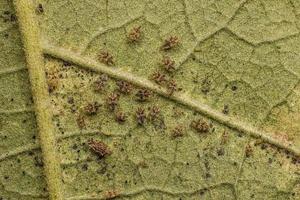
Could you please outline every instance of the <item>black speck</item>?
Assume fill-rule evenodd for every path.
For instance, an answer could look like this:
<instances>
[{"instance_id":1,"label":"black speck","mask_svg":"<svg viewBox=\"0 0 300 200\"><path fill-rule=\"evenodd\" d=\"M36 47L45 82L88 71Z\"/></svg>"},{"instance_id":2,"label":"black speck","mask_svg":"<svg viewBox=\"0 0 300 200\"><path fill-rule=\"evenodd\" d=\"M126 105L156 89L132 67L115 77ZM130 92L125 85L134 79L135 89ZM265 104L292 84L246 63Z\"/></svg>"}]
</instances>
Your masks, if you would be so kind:
<instances>
[{"instance_id":1,"label":"black speck","mask_svg":"<svg viewBox=\"0 0 300 200\"><path fill-rule=\"evenodd\" d=\"M83 171L87 171L88 169L88 164L83 164L82 169Z\"/></svg>"},{"instance_id":2,"label":"black speck","mask_svg":"<svg viewBox=\"0 0 300 200\"><path fill-rule=\"evenodd\" d=\"M232 91L236 91L238 89L236 85L233 85L231 88Z\"/></svg>"},{"instance_id":3,"label":"black speck","mask_svg":"<svg viewBox=\"0 0 300 200\"><path fill-rule=\"evenodd\" d=\"M217 150L217 155L219 156L223 156L225 153L224 149L222 148L221 148Z\"/></svg>"}]
</instances>

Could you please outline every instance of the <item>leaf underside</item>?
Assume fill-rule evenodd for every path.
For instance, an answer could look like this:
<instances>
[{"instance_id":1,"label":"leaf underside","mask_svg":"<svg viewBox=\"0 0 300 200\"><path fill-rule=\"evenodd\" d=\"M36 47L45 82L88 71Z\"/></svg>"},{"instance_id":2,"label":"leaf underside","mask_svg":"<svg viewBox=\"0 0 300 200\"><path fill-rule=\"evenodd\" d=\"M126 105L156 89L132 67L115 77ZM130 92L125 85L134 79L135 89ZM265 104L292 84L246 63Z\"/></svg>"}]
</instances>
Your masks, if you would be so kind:
<instances>
[{"instance_id":1,"label":"leaf underside","mask_svg":"<svg viewBox=\"0 0 300 200\"><path fill-rule=\"evenodd\" d=\"M48 0L34 1L36 18L41 34L37 41L43 44L45 77L49 87L48 99L51 104L52 121L42 122L54 124L57 149L44 149L40 147L36 116L25 55L27 50L23 46L13 4L6 0L0 0L0 199L42 199L50 199L46 181L54 174L45 174L42 151L55 151L60 160L61 174L63 199L217 199L232 199L295 200L300 198L300 170L299 159L300 133L300 3L296 0L215 0L211 1L193 0L126 0L112 1L106 0L70 1ZM167 79L176 81L178 90L171 94L165 83L160 86L151 78L155 72L162 73ZM112 153L101 158L89 146L89 141L102 141ZM178 37L180 43L167 51L161 48L172 35ZM174 72L167 72L161 64L166 56L175 61ZM140 27L140 36L137 41L130 41L129 35L136 27ZM107 51L112 57L114 65L108 66L100 55ZM113 94L119 94L116 107L112 111L108 98ZM144 101L140 101L138 95L145 87L151 95ZM120 83L128 83L131 89L128 95L120 92ZM197 119L208 126L208 131L199 131L195 126ZM142 124L138 115L137 110L143 110L146 116ZM159 108L160 112L151 119L152 108ZM121 113L125 115L125 122L116 119Z\"/></svg>"}]
</instances>

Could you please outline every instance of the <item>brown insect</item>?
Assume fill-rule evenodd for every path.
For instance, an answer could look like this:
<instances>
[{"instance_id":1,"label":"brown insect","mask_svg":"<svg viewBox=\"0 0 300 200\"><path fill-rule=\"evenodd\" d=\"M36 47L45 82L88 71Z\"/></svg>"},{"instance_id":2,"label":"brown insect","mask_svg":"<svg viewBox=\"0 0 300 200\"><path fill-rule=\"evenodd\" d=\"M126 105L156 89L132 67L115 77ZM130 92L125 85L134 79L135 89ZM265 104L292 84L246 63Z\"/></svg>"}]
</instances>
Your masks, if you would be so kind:
<instances>
[{"instance_id":1,"label":"brown insect","mask_svg":"<svg viewBox=\"0 0 300 200\"><path fill-rule=\"evenodd\" d=\"M48 68L46 74L47 80L48 89L49 93L50 93L57 89L59 85L59 73L58 69L54 68L50 68L49 70Z\"/></svg>"},{"instance_id":2,"label":"brown insect","mask_svg":"<svg viewBox=\"0 0 300 200\"><path fill-rule=\"evenodd\" d=\"M226 131L224 131L221 138L221 144L226 144L228 140L228 132Z\"/></svg>"},{"instance_id":3,"label":"brown insect","mask_svg":"<svg viewBox=\"0 0 300 200\"><path fill-rule=\"evenodd\" d=\"M146 116L145 111L143 108L138 108L136 112L136 118L139 125L143 125L144 124L146 120Z\"/></svg>"},{"instance_id":4,"label":"brown insect","mask_svg":"<svg viewBox=\"0 0 300 200\"><path fill-rule=\"evenodd\" d=\"M40 14L44 13L44 9L42 4L40 3L39 3L36 9L37 14Z\"/></svg>"},{"instance_id":5,"label":"brown insect","mask_svg":"<svg viewBox=\"0 0 300 200\"><path fill-rule=\"evenodd\" d=\"M141 26L137 26L139 27L135 27L129 32L128 37L129 41L132 42L136 42L140 41L141 37Z\"/></svg>"},{"instance_id":6,"label":"brown insect","mask_svg":"<svg viewBox=\"0 0 300 200\"><path fill-rule=\"evenodd\" d=\"M253 150L250 144L248 144L245 149L245 155L246 157L250 157L252 155L253 151Z\"/></svg>"},{"instance_id":7,"label":"brown insect","mask_svg":"<svg viewBox=\"0 0 300 200\"><path fill-rule=\"evenodd\" d=\"M208 94L211 88L211 84L213 84L210 82L212 81L207 78L205 78L202 82L201 86L201 90L205 95Z\"/></svg>"},{"instance_id":8,"label":"brown insect","mask_svg":"<svg viewBox=\"0 0 300 200\"><path fill-rule=\"evenodd\" d=\"M88 144L91 150L99 156L99 158L102 158L106 156L111 154L112 152L105 143L104 143L100 141L94 140L90 140L89 142L88 140Z\"/></svg>"},{"instance_id":9,"label":"brown insect","mask_svg":"<svg viewBox=\"0 0 300 200\"><path fill-rule=\"evenodd\" d=\"M149 115L148 115L150 120L152 121L158 118L158 117L160 113L160 109L156 106L154 106L150 108Z\"/></svg>"},{"instance_id":10,"label":"brown insect","mask_svg":"<svg viewBox=\"0 0 300 200\"><path fill-rule=\"evenodd\" d=\"M170 36L169 38L164 41L164 43L161 48L163 50L169 50L175 47L176 46L178 46L179 42L179 38L176 36Z\"/></svg>"},{"instance_id":11,"label":"brown insect","mask_svg":"<svg viewBox=\"0 0 300 200\"><path fill-rule=\"evenodd\" d=\"M163 74L159 72L156 72L152 74L152 80L154 80L157 84L161 85L162 84L166 81L166 76Z\"/></svg>"},{"instance_id":12,"label":"brown insect","mask_svg":"<svg viewBox=\"0 0 300 200\"><path fill-rule=\"evenodd\" d=\"M183 133L184 129L182 125L179 125L177 126L173 129L171 133L172 133L172 137L174 138L181 137L185 134Z\"/></svg>"},{"instance_id":13,"label":"brown insect","mask_svg":"<svg viewBox=\"0 0 300 200\"><path fill-rule=\"evenodd\" d=\"M210 127L208 123L202 119L200 119L192 121L191 126L194 129L199 133L205 133L209 131L210 129Z\"/></svg>"},{"instance_id":14,"label":"brown insect","mask_svg":"<svg viewBox=\"0 0 300 200\"><path fill-rule=\"evenodd\" d=\"M175 80L170 80L169 82L168 80L167 87L169 95L171 95L176 91L178 91L177 82L176 84Z\"/></svg>"},{"instance_id":15,"label":"brown insect","mask_svg":"<svg viewBox=\"0 0 300 200\"><path fill-rule=\"evenodd\" d=\"M107 84L109 78L108 77L106 74L102 74L94 83L94 90L98 92L102 91Z\"/></svg>"},{"instance_id":16,"label":"brown insect","mask_svg":"<svg viewBox=\"0 0 300 200\"><path fill-rule=\"evenodd\" d=\"M152 94L151 91L150 91L147 89L142 89L138 90L138 92L136 93L136 97L137 97L139 101L144 101L148 100L151 94Z\"/></svg>"},{"instance_id":17,"label":"brown insect","mask_svg":"<svg viewBox=\"0 0 300 200\"><path fill-rule=\"evenodd\" d=\"M114 64L113 57L108 51L102 51L101 53L100 51L99 58L100 62L104 63L108 65L112 65Z\"/></svg>"},{"instance_id":18,"label":"brown insect","mask_svg":"<svg viewBox=\"0 0 300 200\"><path fill-rule=\"evenodd\" d=\"M77 124L80 129L86 128L85 127L86 125L85 121L84 116L80 114L76 119Z\"/></svg>"},{"instance_id":19,"label":"brown insect","mask_svg":"<svg viewBox=\"0 0 300 200\"><path fill-rule=\"evenodd\" d=\"M229 112L229 106L228 105L224 105L223 110L222 109L223 114L226 114L226 116Z\"/></svg>"},{"instance_id":20,"label":"brown insect","mask_svg":"<svg viewBox=\"0 0 300 200\"><path fill-rule=\"evenodd\" d=\"M84 109L86 114L89 115L93 115L97 114L98 110L101 105L97 102L91 102L93 103L88 103L88 105L86 105Z\"/></svg>"},{"instance_id":21,"label":"brown insect","mask_svg":"<svg viewBox=\"0 0 300 200\"><path fill-rule=\"evenodd\" d=\"M164 57L162 61L162 65L167 72L173 72L175 69L175 61L171 60L171 58L166 56L167 57Z\"/></svg>"},{"instance_id":22,"label":"brown insect","mask_svg":"<svg viewBox=\"0 0 300 200\"><path fill-rule=\"evenodd\" d=\"M111 93L108 97L106 101L109 109L112 111L115 110L116 106L118 105L119 95L120 94L115 93Z\"/></svg>"},{"instance_id":23,"label":"brown insect","mask_svg":"<svg viewBox=\"0 0 300 200\"><path fill-rule=\"evenodd\" d=\"M116 113L115 116L115 120L119 123L121 124L125 122L127 117L123 112L120 111Z\"/></svg>"},{"instance_id":24,"label":"brown insect","mask_svg":"<svg viewBox=\"0 0 300 200\"><path fill-rule=\"evenodd\" d=\"M117 83L118 89L121 93L126 94L130 94L130 93L132 90L133 89L132 84L129 83L125 81L118 81Z\"/></svg>"}]
</instances>

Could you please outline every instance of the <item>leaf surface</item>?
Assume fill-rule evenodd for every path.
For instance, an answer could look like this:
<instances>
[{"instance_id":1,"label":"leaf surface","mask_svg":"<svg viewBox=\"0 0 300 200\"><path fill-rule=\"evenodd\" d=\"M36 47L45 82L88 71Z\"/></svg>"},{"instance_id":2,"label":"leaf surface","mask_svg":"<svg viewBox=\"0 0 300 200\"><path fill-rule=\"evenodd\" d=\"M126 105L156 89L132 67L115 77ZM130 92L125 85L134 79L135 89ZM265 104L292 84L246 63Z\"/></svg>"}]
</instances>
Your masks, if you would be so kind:
<instances>
[{"instance_id":1,"label":"leaf surface","mask_svg":"<svg viewBox=\"0 0 300 200\"><path fill-rule=\"evenodd\" d=\"M0 0L0 160L0 199L138 199L288 199L295 200L300 198L300 172L299 168L300 142L300 87L299 83L300 69L299 61L300 45L299 25L300 4L294 0L279 1L233 0L204 1L200 0L161 0L79 1L62 1L54 0L30 1L16 0L12 2ZM101 157L91 147L91 141L103 143L110 153ZM172 35L179 39L179 43L168 50L161 48ZM174 62L174 71L168 72L162 62L167 58ZM152 79L156 71L167 79L160 84ZM131 33L139 28L140 34L136 42L129 39ZM174 92L170 85L173 79L177 85Z\"/></svg>"}]
</instances>

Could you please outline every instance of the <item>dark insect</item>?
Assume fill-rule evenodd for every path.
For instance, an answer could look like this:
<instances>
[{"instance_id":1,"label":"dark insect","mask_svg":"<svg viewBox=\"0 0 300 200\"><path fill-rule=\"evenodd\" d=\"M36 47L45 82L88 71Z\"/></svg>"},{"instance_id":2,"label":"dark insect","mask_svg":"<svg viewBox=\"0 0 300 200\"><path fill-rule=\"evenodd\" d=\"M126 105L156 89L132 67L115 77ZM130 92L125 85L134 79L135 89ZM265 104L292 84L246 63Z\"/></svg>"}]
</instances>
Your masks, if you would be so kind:
<instances>
[{"instance_id":1,"label":"dark insect","mask_svg":"<svg viewBox=\"0 0 300 200\"><path fill-rule=\"evenodd\" d=\"M177 82L176 84L175 80L170 80L169 82L168 80L167 87L169 95L171 95L176 91L178 91Z\"/></svg>"},{"instance_id":2,"label":"dark insect","mask_svg":"<svg viewBox=\"0 0 300 200\"><path fill-rule=\"evenodd\" d=\"M130 94L130 93L132 90L133 89L132 84L129 83L125 81L118 81L117 83L118 89L121 93L126 94Z\"/></svg>"},{"instance_id":3,"label":"dark insect","mask_svg":"<svg viewBox=\"0 0 300 200\"><path fill-rule=\"evenodd\" d=\"M179 44L179 38L176 36L170 36L169 38L164 41L164 43L161 48L163 49L161 50L169 50L173 48Z\"/></svg>"},{"instance_id":4,"label":"dark insect","mask_svg":"<svg viewBox=\"0 0 300 200\"><path fill-rule=\"evenodd\" d=\"M85 125L85 120L83 115L79 115L76 120L76 122L79 128L81 129L85 128L86 124Z\"/></svg>"},{"instance_id":5,"label":"dark insect","mask_svg":"<svg viewBox=\"0 0 300 200\"><path fill-rule=\"evenodd\" d=\"M145 111L143 108L138 108L136 112L136 118L139 125L143 125L144 124L146 120L146 116Z\"/></svg>"},{"instance_id":6,"label":"dark insect","mask_svg":"<svg viewBox=\"0 0 300 200\"><path fill-rule=\"evenodd\" d=\"M111 111L115 110L116 106L118 105L119 95L120 94L115 93L111 93L108 97L106 102L107 102L108 107Z\"/></svg>"},{"instance_id":7,"label":"dark insect","mask_svg":"<svg viewBox=\"0 0 300 200\"><path fill-rule=\"evenodd\" d=\"M191 126L194 129L199 133L207 133L210 129L209 124L205 121L203 119L200 119L192 121Z\"/></svg>"},{"instance_id":8,"label":"dark insect","mask_svg":"<svg viewBox=\"0 0 300 200\"><path fill-rule=\"evenodd\" d=\"M37 14L40 14L44 13L44 9L42 4L40 3L39 3L36 9Z\"/></svg>"},{"instance_id":9,"label":"dark insect","mask_svg":"<svg viewBox=\"0 0 300 200\"><path fill-rule=\"evenodd\" d=\"M152 121L158 118L158 117L160 113L160 109L156 106L154 106L150 108L149 115L149 119Z\"/></svg>"},{"instance_id":10,"label":"dark insect","mask_svg":"<svg viewBox=\"0 0 300 200\"><path fill-rule=\"evenodd\" d=\"M58 88L59 84L59 78L56 71L51 71L51 70L48 72L46 72L47 81L48 89L49 93L51 93Z\"/></svg>"},{"instance_id":11,"label":"dark insect","mask_svg":"<svg viewBox=\"0 0 300 200\"><path fill-rule=\"evenodd\" d=\"M94 89L97 93L98 92L102 91L107 84L108 80L108 76L106 74L102 74L94 83Z\"/></svg>"},{"instance_id":12,"label":"dark insect","mask_svg":"<svg viewBox=\"0 0 300 200\"><path fill-rule=\"evenodd\" d=\"M248 144L245 149L245 155L246 157L250 157L252 155L253 151L253 150L250 144Z\"/></svg>"},{"instance_id":13,"label":"dark insect","mask_svg":"<svg viewBox=\"0 0 300 200\"><path fill-rule=\"evenodd\" d=\"M211 86L211 81L207 78L205 78L202 82L201 86L201 90L205 95L208 94L209 90L210 92Z\"/></svg>"},{"instance_id":14,"label":"dark insect","mask_svg":"<svg viewBox=\"0 0 300 200\"><path fill-rule=\"evenodd\" d=\"M172 131L172 137L174 138L181 137L185 134L183 132L184 130L184 129L182 125L179 125L175 127Z\"/></svg>"},{"instance_id":15,"label":"dark insect","mask_svg":"<svg viewBox=\"0 0 300 200\"><path fill-rule=\"evenodd\" d=\"M166 80L166 76L165 75L160 73L161 72L156 72L152 74L152 78L156 83L160 85L164 83Z\"/></svg>"},{"instance_id":16,"label":"dark insect","mask_svg":"<svg viewBox=\"0 0 300 200\"><path fill-rule=\"evenodd\" d=\"M125 122L127 117L123 112L120 111L116 113L115 116L115 120L119 123L121 124Z\"/></svg>"},{"instance_id":17,"label":"dark insect","mask_svg":"<svg viewBox=\"0 0 300 200\"><path fill-rule=\"evenodd\" d=\"M93 115L97 114L98 110L101 105L97 102L93 102L91 103L87 103L89 104L85 106L84 110L87 115Z\"/></svg>"},{"instance_id":18,"label":"dark insect","mask_svg":"<svg viewBox=\"0 0 300 200\"><path fill-rule=\"evenodd\" d=\"M164 57L162 61L162 65L167 72L173 72L175 69L175 61L171 60L171 58L166 56L167 57Z\"/></svg>"},{"instance_id":19,"label":"dark insect","mask_svg":"<svg viewBox=\"0 0 300 200\"><path fill-rule=\"evenodd\" d=\"M114 64L113 57L108 51L102 51L101 53L100 51L99 58L100 62L104 63L108 65L112 65Z\"/></svg>"},{"instance_id":20,"label":"dark insect","mask_svg":"<svg viewBox=\"0 0 300 200\"><path fill-rule=\"evenodd\" d=\"M106 156L111 154L112 153L111 151L106 144L100 141L93 140L90 140L89 142L88 140L88 144L91 150L99 156L99 158L102 158Z\"/></svg>"},{"instance_id":21,"label":"dark insect","mask_svg":"<svg viewBox=\"0 0 300 200\"><path fill-rule=\"evenodd\" d=\"M224 131L221 138L221 144L226 144L228 140L228 132L226 131Z\"/></svg>"},{"instance_id":22,"label":"dark insect","mask_svg":"<svg viewBox=\"0 0 300 200\"><path fill-rule=\"evenodd\" d=\"M138 42L141 38L141 26L137 26L139 27L135 27L129 32L128 37L129 41L132 42Z\"/></svg>"},{"instance_id":23,"label":"dark insect","mask_svg":"<svg viewBox=\"0 0 300 200\"><path fill-rule=\"evenodd\" d=\"M225 150L222 148L221 148L217 150L217 155L219 156L223 156L225 154Z\"/></svg>"},{"instance_id":24,"label":"dark insect","mask_svg":"<svg viewBox=\"0 0 300 200\"><path fill-rule=\"evenodd\" d=\"M142 89L138 90L138 92L136 93L136 97L137 97L139 101L144 101L148 100L151 94L151 91L150 91L146 89Z\"/></svg>"},{"instance_id":25,"label":"dark insect","mask_svg":"<svg viewBox=\"0 0 300 200\"><path fill-rule=\"evenodd\" d=\"M229 112L229 106L228 105L224 105L223 111L222 109L223 114L228 114Z\"/></svg>"}]
</instances>

